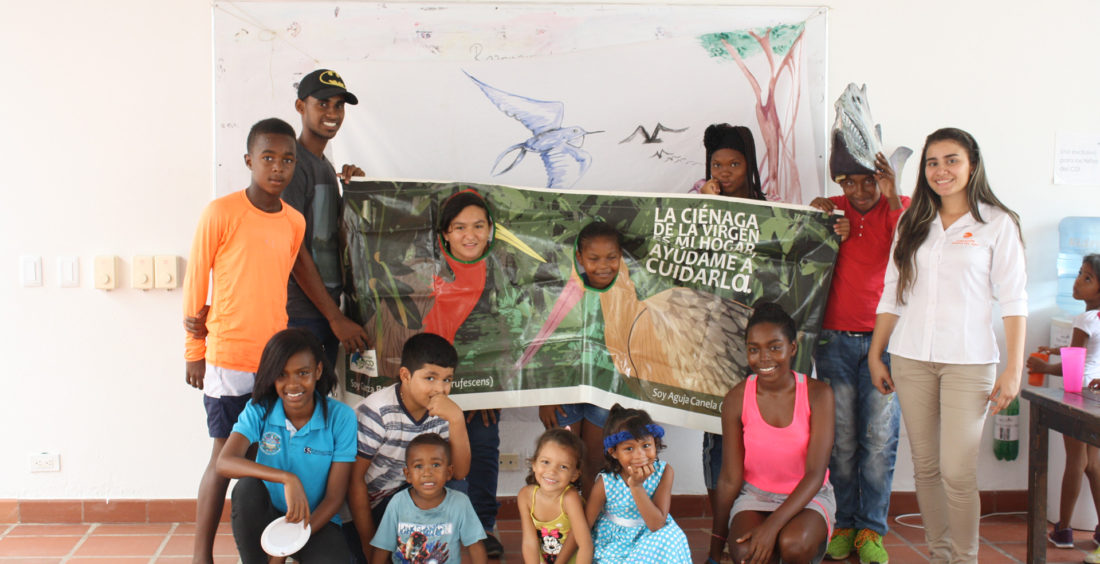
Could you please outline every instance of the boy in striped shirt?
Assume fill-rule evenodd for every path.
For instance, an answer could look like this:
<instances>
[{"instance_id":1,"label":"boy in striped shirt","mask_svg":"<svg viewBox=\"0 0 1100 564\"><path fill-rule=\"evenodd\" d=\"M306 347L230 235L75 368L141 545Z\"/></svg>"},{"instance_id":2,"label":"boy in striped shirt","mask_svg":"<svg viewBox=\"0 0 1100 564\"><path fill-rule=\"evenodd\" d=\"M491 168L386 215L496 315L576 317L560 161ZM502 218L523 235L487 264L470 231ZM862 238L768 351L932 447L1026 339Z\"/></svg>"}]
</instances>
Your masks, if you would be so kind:
<instances>
[{"instance_id":1,"label":"boy in striped shirt","mask_svg":"<svg viewBox=\"0 0 1100 564\"><path fill-rule=\"evenodd\" d=\"M449 396L458 358L454 347L443 337L430 333L422 333L409 338L403 348L398 383L373 393L357 405L358 429L358 453L348 490L348 505L365 551L370 551L370 542L390 500L394 494L406 487L403 472L407 446L412 439L423 433L436 433L450 440L455 481L465 478L469 470L471 456L464 415L461 409Z\"/></svg>"}]
</instances>

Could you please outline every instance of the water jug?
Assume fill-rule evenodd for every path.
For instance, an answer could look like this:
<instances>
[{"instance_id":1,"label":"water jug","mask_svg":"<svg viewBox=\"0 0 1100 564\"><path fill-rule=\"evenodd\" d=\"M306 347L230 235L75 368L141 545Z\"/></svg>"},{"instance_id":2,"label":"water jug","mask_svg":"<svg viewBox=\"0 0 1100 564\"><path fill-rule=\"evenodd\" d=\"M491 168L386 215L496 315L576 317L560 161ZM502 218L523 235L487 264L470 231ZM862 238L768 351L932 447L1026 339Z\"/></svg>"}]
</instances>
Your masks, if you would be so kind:
<instances>
[{"instance_id":1,"label":"water jug","mask_svg":"<svg viewBox=\"0 0 1100 564\"><path fill-rule=\"evenodd\" d=\"M1100 253L1100 218L1088 217L1065 217L1059 223L1060 242L1057 263L1057 294L1056 301L1059 308L1068 314L1075 315L1084 311L1084 302L1073 299L1072 292L1073 284L1085 255L1092 253Z\"/></svg>"}]
</instances>

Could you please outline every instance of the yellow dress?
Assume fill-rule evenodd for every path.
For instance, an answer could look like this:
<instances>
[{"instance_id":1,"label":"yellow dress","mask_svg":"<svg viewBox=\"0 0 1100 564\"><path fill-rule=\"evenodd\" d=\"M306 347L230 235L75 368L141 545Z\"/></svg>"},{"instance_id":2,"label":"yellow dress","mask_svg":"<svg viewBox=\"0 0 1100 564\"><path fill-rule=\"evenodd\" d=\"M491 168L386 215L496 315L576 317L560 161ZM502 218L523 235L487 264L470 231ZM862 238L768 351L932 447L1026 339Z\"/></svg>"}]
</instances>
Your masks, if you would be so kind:
<instances>
[{"instance_id":1,"label":"yellow dress","mask_svg":"<svg viewBox=\"0 0 1100 564\"><path fill-rule=\"evenodd\" d=\"M559 509L559 515L548 521L539 521L534 515L538 485L536 485L532 492L531 508L530 517L534 525L539 539L541 560L544 564L555 564L559 554L571 529L571 522L561 506L565 493L573 486L567 486L558 499ZM568 564L574 564L576 559L575 553Z\"/></svg>"}]
</instances>

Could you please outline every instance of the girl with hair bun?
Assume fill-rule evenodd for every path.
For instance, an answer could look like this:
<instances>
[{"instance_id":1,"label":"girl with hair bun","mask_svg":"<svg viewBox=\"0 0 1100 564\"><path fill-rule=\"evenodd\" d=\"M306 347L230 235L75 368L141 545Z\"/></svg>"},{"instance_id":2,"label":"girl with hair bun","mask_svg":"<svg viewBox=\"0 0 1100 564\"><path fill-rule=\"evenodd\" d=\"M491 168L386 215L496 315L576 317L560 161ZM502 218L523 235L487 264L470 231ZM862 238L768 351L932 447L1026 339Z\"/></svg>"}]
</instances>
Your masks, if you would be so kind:
<instances>
[{"instance_id":1,"label":"girl with hair bun","mask_svg":"<svg viewBox=\"0 0 1100 564\"><path fill-rule=\"evenodd\" d=\"M669 514L673 481L673 469L667 462L659 460L658 453L663 447L664 428L654 423L645 410L627 409L616 403L610 410L604 429L604 445L605 470L599 474L586 507L586 520L594 525L595 562L631 564L687 564L691 562L690 550L684 533Z\"/></svg>"},{"instance_id":2,"label":"girl with hair bun","mask_svg":"<svg viewBox=\"0 0 1100 564\"><path fill-rule=\"evenodd\" d=\"M709 125L705 131L703 140L706 153L705 164L705 179L697 182L691 191L706 194L761 200L767 199L762 190L756 154L755 145L751 131L746 126L732 126L725 123Z\"/></svg>"}]
</instances>

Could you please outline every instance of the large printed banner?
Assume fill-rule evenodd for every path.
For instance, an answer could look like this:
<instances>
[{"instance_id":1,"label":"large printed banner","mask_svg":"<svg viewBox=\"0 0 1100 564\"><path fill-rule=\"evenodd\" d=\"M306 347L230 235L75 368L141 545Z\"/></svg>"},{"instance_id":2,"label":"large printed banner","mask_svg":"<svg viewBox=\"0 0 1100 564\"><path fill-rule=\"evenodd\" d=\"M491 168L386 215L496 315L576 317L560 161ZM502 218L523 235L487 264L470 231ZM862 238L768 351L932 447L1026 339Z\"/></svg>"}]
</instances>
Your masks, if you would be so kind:
<instances>
[{"instance_id":1,"label":"large printed banner","mask_svg":"<svg viewBox=\"0 0 1100 564\"><path fill-rule=\"evenodd\" d=\"M354 356L347 374L347 391L363 396L392 383L398 374L402 344L408 336L428 330L453 338L460 358L452 393L465 409L585 402L610 407L614 402L643 406L657 419L697 429L719 431L720 402L727 390L747 376L743 334L753 304L760 300L775 301L791 313L800 329L795 369L807 372L819 330L839 241L832 231L833 218L811 208L716 197L626 193L578 193L484 185L378 181L353 183L345 189L344 223L355 307L375 346L375 358ZM494 231L484 258L472 264L460 263L444 250L437 228L442 202L461 190L476 190L490 207ZM622 234L622 258L615 281L601 291L584 284L575 253L577 232L593 221L607 222Z\"/></svg>"}]
</instances>

